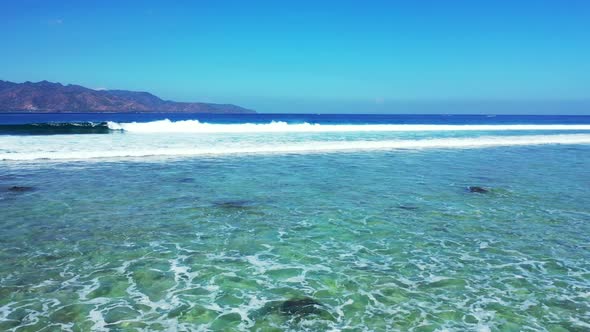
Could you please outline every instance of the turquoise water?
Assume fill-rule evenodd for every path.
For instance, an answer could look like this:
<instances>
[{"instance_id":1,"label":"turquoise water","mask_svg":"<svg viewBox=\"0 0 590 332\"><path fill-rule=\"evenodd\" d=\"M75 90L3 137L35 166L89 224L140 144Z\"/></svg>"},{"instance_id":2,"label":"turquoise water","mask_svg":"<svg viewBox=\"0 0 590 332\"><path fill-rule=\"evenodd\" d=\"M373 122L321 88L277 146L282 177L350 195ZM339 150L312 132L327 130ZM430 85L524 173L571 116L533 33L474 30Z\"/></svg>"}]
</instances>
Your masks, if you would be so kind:
<instances>
[{"instance_id":1,"label":"turquoise water","mask_svg":"<svg viewBox=\"0 0 590 332\"><path fill-rule=\"evenodd\" d=\"M496 146L461 149L451 146L445 148L283 153L143 157L119 159L4 161L0 164L0 328L4 331L193 331L590 331L590 144ZM23 153L19 144L46 151L77 151L69 146L51 145L49 136L32 141L27 135L0 138L15 149L3 153ZM115 149L126 134L106 135ZM490 191L484 194L468 192L467 186L482 186ZM89 142L106 139L87 135ZM171 136L159 142L167 147ZM374 132L360 138L370 140Z\"/></svg>"}]
</instances>

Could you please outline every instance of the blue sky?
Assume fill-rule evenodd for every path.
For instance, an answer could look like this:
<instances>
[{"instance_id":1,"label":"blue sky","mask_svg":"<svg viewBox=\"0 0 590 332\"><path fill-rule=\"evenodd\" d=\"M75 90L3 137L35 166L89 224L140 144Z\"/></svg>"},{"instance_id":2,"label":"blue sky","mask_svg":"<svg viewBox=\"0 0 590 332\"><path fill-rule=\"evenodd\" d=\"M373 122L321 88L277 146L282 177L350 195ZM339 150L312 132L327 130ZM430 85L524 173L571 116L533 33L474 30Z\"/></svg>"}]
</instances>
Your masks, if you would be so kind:
<instances>
[{"instance_id":1,"label":"blue sky","mask_svg":"<svg viewBox=\"0 0 590 332\"><path fill-rule=\"evenodd\" d=\"M226 1L53 1L3 0L0 4L0 79L19 82L45 80L84 85L89 87L148 91L168 100L234 103L264 112L394 112L487 113L496 106L499 113L590 113L590 1L558 0L481 1L477 0L351 1Z\"/></svg>"}]
</instances>

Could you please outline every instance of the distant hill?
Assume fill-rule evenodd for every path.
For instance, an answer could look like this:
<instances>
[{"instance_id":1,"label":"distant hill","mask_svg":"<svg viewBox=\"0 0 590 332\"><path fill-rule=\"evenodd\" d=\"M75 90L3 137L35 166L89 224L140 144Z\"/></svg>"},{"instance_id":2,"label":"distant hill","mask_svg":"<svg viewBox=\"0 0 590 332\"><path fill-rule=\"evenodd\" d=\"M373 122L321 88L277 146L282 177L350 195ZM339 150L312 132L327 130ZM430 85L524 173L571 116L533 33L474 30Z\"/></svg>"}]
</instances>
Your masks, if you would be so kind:
<instances>
[{"instance_id":1,"label":"distant hill","mask_svg":"<svg viewBox=\"0 0 590 332\"><path fill-rule=\"evenodd\" d=\"M0 112L27 112L36 113L59 112L151 112L182 113L256 113L255 111L230 104L223 104L178 102L163 100L149 93L121 90L95 90L76 85L65 85L46 81L17 83L0 80Z\"/></svg>"}]
</instances>

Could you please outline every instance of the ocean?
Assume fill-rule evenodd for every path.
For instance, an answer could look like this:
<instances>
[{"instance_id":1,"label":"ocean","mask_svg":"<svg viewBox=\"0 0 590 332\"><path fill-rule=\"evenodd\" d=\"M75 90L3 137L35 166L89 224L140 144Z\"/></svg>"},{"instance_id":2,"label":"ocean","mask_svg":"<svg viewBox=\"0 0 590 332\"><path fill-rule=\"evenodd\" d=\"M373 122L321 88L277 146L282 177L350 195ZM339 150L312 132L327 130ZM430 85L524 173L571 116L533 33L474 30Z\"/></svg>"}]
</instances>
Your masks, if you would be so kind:
<instances>
[{"instance_id":1,"label":"ocean","mask_svg":"<svg viewBox=\"0 0 590 332\"><path fill-rule=\"evenodd\" d=\"M322 115L264 114L228 115L168 114L0 114L0 331L528 331L590 331L590 116L424 115Z\"/></svg>"}]
</instances>

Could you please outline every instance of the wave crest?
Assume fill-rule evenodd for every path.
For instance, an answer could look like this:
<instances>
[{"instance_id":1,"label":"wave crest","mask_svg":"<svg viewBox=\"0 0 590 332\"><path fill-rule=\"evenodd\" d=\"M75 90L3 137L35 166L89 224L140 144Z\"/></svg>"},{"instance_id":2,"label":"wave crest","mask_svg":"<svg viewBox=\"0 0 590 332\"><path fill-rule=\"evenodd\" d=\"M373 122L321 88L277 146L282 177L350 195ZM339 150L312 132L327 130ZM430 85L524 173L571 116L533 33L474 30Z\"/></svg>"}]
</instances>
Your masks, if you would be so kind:
<instances>
[{"instance_id":1,"label":"wave crest","mask_svg":"<svg viewBox=\"0 0 590 332\"><path fill-rule=\"evenodd\" d=\"M292 123L277 121L265 123L219 124L207 123L196 120L171 121L166 119L157 121L140 123L136 122L127 123L107 122L108 129L136 133L262 133L331 132L399 132L422 131L507 131L530 130L590 130L590 125L586 124L580 125L571 125L557 124L543 125L521 124L497 125L453 125L409 124L340 124L336 125L328 124Z\"/></svg>"},{"instance_id":2,"label":"wave crest","mask_svg":"<svg viewBox=\"0 0 590 332\"><path fill-rule=\"evenodd\" d=\"M45 135L68 134L107 134L111 132L106 122L50 122L46 123L18 124L6 124L0 125L0 135Z\"/></svg>"}]
</instances>

